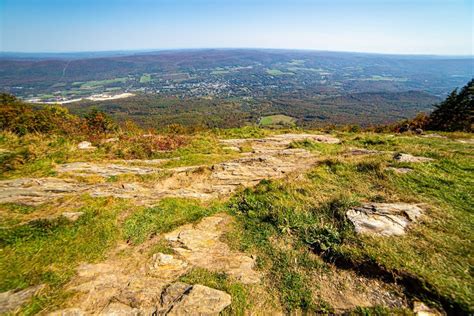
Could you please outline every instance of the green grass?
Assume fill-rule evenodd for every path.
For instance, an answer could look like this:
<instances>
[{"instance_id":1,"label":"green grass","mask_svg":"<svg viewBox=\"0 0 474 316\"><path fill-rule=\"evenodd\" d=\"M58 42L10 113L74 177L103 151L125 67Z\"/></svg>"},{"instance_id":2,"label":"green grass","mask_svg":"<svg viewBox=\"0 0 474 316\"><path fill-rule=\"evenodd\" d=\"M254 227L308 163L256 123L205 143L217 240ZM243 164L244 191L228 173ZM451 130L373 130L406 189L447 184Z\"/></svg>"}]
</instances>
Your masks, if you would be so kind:
<instances>
[{"instance_id":1,"label":"green grass","mask_svg":"<svg viewBox=\"0 0 474 316\"><path fill-rule=\"evenodd\" d=\"M201 206L197 201L184 199L170 198L166 198L153 207L143 209L134 213L127 218L123 226L124 234L125 238L135 244L143 243L149 237L172 230L172 229L184 224L197 221L205 216L209 216L218 210L218 206L210 207Z\"/></svg>"},{"instance_id":2,"label":"green grass","mask_svg":"<svg viewBox=\"0 0 474 316\"><path fill-rule=\"evenodd\" d=\"M89 81L82 83L80 83L80 89L84 89L86 90L93 89L104 86L116 83L124 83L129 79L125 77L121 78L117 78L105 80Z\"/></svg>"},{"instance_id":3,"label":"green grass","mask_svg":"<svg viewBox=\"0 0 474 316\"><path fill-rule=\"evenodd\" d=\"M295 126L295 119L289 116L283 115L272 115L270 116L266 116L261 118L259 122L260 125L265 127L266 126L275 126L279 125L284 126Z\"/></svg>"},{"instance_id":4,"label":"green grass","mask_svg":"<svg viewBox=\"0 0 474 316\"><path fill-rule=\"evenodd\" d=\"M140 78L139 82L142 83L148 83L152 81L151 76L150 74L143 74Z\"/></svg>"},{"instance_id":5,"label":"green grass","mask_svg":"<svg viewBox=\"0 0 474 316\"><path fill-rule=\"evenodd\" d=\"M284 72L278 69L267 69L266 72L269 75L273 76L290 75L294 75L294 73L288 72Z\"/></svg>"},{"instance_id":6,"label":"green grass","mask_svg":"<svg viewBox=\"0 0 474 316\"><path fill-rule=\"evenodd\" d=\"M393 161L391 153L360 157L346 157L334 155L338 150L333 148L324 150L325 145L295 142L292 146L309 148L313 150L323 149L320 164L309 172L305 180L281 181L265 181L254 189L248 189L231 201L231 208L241 223L244 237L239 248L255 248L259 254L267 253L273 239L283 235L290 235L296 242L327 257L343 256L355 262L374 261L389 270L412 275L429 285L434 293L440 295L465 311L473 310L474 281L469 269L473 251L468 241L474 239L473 196L474 181L472 174L474 167L472 156L472 145L461 144L450 140L428 139L413 137L391 137L387 135L359 134L341 135L346 139L341 148L359 146L373 149L397 151L435 158L436 162L421 164L408 164L415 172L401 175L388 171L386 167L398 164ZM399 201L425 203L425 217L422 223L416 225L403 237L373 238L356 236L345 217L345 211L351 206L365 201L384 202ZM285 298L285 289L302 293L297 283L287 287L284 279L275 278L274 286L281 289L282 300L289 310L296 308L307 308L307 300ZM267 255L272 264L284 262L280 256L274 259ZM301 269L302 279L310 273ZM274 270L271 275L279 275Z\"/></svg>"},{"instance_id":7,"label":"green grass","mask_svg":"<svg viewBox=\"0 0 474 316\"><path fill-rule=\"evenodd\" d=\"M26 308L25 313L32 314L37 312L46 307L57 306L65 297L62 288L75 273L76 266L84 262L95 262L104 258L105 252L112 247L121 236L117 218L120 213L129 207L125 202L112 199L83 197L83 202L87 205L77 210L85 213L77 222L71 222L61 217L52 220L40 219L24 225L1 228L0 233L0 244L1 248L0 265L0 291L22 288L34 285L47 284L46 290L30 304Z\"/></svg>"}]
</instances>

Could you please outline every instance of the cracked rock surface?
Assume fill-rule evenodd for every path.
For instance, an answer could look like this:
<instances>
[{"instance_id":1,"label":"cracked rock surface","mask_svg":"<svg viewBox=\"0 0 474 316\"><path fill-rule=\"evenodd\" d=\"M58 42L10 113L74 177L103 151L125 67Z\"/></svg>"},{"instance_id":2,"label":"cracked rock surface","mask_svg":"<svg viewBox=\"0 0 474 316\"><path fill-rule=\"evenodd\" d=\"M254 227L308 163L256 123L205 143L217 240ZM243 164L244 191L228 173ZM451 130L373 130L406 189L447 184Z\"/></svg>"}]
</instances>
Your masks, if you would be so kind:
<instances>
[{"instance_id":1,"label":"cracked rock surface","mask_svg":"<svg viewBox=\"0 0 474 316\"><path fill-rule=\"evenodd\" d=\"M164 171L169 175L147 184L136 182L121 184L112 182L96 183L87 183L72 179L59 178L19 179L0 181L0 203L18 203L30 205L38 205L67 195L88 193L92 196L100 197L107 196L130 199L137 204L152 204L165 197L195 198L205 200L228 196L241 187L247 187L255 185L263 179L270 179L281 178L292 172L301 172L311 167L317 161L317 156L305 149L293 148L288 148L291 142L308 139L319 142L335 144L339 143L339 139L325 135L299 134L284 134L262 139L234 139L221 141L224 145L233 146L238 146L244 143L252 145L253 153L242 153L239 158L210 166L195 166L164 169L154 166L138 166L122 165L117 163L101 164L86 162L77 162L60 165L56 168L60 174L85 175L96 175L104 177L109 177L124 174L152 174Z\"/></svg>"},{"instance_id":2,"label":"cracked rock surface","mask_svg":"<svg viewBox=\"0 0 474 316\"><path fill-rule=\"evenodd\" d=\"M419 206L405 203L368 203L348 210L346 214L350 221L354 224L356 232L362 234L366 234L386 236L396 236L405 234L406 228L411 224L417 221L422 214L422 210Z\"/></svg>"},{"instance_id":3,"label":"cracked rock surface","mask_svg":"<svg viewBox=\"0 0 474 316\"><path fill-rule=\"evenodd\" d=\"M112 256L106 261L95 264L83 264L78 268L76 277L70 282L68 289L77 293L65 309L54 312L50 315L88 315L92 314L109 315L183 315L191 314L204 315L216 315L231 303L231 297L228 293L197 284L191 285L178 282L179 278L195 267L205 268L211 271L223 272L241 283L259 283L260 274L254 270L254 259L244 254L233 251L220 239L230 224L231 216L220 214L205 218L196 225L184 225L165 235L175 254L155 253L149 258L138 250L129 248L125 245L117 249L117 253L126 248L134 253L126 256Z\"/></svg>"}]
</instances>

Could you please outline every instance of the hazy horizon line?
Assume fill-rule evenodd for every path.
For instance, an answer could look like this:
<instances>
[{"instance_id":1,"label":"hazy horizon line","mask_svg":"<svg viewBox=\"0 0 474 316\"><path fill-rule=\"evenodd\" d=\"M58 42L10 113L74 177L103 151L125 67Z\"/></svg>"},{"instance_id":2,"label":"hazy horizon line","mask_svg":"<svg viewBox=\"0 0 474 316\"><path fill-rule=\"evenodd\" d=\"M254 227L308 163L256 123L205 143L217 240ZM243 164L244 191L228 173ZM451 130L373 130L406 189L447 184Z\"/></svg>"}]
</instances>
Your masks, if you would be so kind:
<instances>
[{"instance_id":1,"label":"hazy horizon line","mask_svg":"<svg viewBox=\"0 0 474 316\"><path fill-rule=\"evenodd\" d=\"M0 54L6 54L45 55L63 55L72 54L117 53L147 53L173 51L212 50L266 50L289 51L323 52L334 53L345 53L360 54L381 55L404 56L448 57L465 58L474 58L474 52L469 55L463 54L447 54L425 53L397 53L373 51L361 51L320 49L310 48L298 48L254 47L192 47L184 48L177 47L175 48L154 48L132 49L119 49L97 50L76 50L54 51L6 51L0 50Z\"/></svg>"}]
</instances>

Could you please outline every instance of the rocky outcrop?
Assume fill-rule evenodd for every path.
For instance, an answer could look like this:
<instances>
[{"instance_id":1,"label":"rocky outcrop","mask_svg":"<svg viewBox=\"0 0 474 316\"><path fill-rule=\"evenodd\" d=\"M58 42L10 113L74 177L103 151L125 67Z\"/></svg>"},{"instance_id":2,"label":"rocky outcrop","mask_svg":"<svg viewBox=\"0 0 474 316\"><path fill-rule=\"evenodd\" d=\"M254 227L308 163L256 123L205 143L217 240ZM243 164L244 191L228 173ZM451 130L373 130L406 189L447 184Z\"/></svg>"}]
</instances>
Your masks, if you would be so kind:
<instances>
[{"instance_id":1,"label":"rocky outcrop","mask_svg":"<svg viewBox=\"0 0 474 316\"><path fill-rule=\"evenodd\" d=\"M101 164L85 162L75 162L57 166L56 171L65 175L98 175L104 177L109 177L124 174L156 174L162 171L166 176L146 184L138 182L124 183L105 182L101 183L87 183L72 179L55 178L23 179L0 181L0 203L13 202L34 205L41 204L69 194L79 194L86 193L96 197L105 197L110 196L132 200L138 204L152 204L164 197L172 197L195 198L204 200L225 197L242 187L247 187L255 185L263 179L270 179L281 178L294 171L302 172L310 168L318 160L316 155L304 149L294 148L287 148L292 141L309 139L315 141L334 144L338 143L339 139L325 135L297 134L285 134L262 139L222 140L224 144L238 147L244 142L253 148L253 153L240 153L240 158L210 166L197 166L163 169L150 164L148 159L141 162L146 166L134 166L116 163L110 164ZM135 159L133 163L141 163Z\"/></svg>"},{"instance_id":2,"label":"rocky outcrop","mask_svg":"<svg viewBox=\"0 0 474 316\"><path fill-rule=\"evenodd\" d=\"M36 179L30 178L22 178L24 179L5 180L0 182L0 203L17 203L31 205L38 205L64 196L70 194L81 194L90 189L90 185L84 183L80 183L74 180L54 178L40 178Z\"/></svg>"},{"instance_id":3,"label":"rocky outcrop","mask_svg":"<svg viewBox=\"0 0 474 316\"><path fill-rule=\"evenodd\" d=\"M389 236L396 236L405 234L406 228L411 224L417 221L422 214L422 210L419 206L405 203L368 203L348 210L346 214L348 218L354 225L356 232L362 234Z\"/></svg>"},{"instance_id":4,"label":"rocky outcrop","mask_svg":"<svg viewBox=\"0 0 474 316\"><path fill-rule=\"evenodd\" d=\"M227 215L218 215L205 218L200 223L195 226L191 225L184 225L164 236L171 244L174 251L190 264L194 266L204 268L211 271L223 272L232 277L245 284L260 282L260 275L254 269L255 263L254 259L241 253L230 250L229 246L220 240L223 233L222 226L226 224L230 219Z\"/></svg>"},{"instance_id":5,"label":"rocky outcrop","mask_svg":"<svg viewBox=\"0 0 474 316\"><path fill-rule=\"evenodd\" d=\"M42 289L44 288L44 285L39 285L16 291L13 290L1 293L0 294L0 314L8 313L12 313L17 309L27 302Z\"/></svg>"},{"instance_id":6,"label":"rocky outcrop","mask_svg":"<svg viewBox=\"0 0 474 316\"><path fill-rule=\"evenodd\" d=\"M76 162L64 164L57 166L56 171L60 173L71 173L83 175L97 175L105 177L109 177L124 174L138 174L140 175L149 174L160 171L161 169L154 168L148 167L130 166L119 164L100 164L85 162Z\"/></svg>"},{"instance_id":7,"label":"rocky outcrop","mask_svg":"<svg viewBox=\"0 0 474 316\"><path fill-rule=\"evenodd\" d=\"M154 253L150 259L138 250L127 256L112 256L104 262L95 264L82 264L77 271L77 276L67 288L78 293L75 299L70 302L68 308L52 314L57 315L87 315L97 313L111 315L182 315L187 314L216 315L231 303L231 297L227 293L200 285L190 285L178 282L179 278L195 267L226 273L230 277L242 283L257 283L260 279L260 274L253 269L255 260L247 255L232 250L220 240L230 223L231 217L223 214L206 218L196 225L184 225L164 236L170 241L174 254ZM133 251L125 245L116 249L118 253L126 249Z\"/></svg>"}]
</instances>

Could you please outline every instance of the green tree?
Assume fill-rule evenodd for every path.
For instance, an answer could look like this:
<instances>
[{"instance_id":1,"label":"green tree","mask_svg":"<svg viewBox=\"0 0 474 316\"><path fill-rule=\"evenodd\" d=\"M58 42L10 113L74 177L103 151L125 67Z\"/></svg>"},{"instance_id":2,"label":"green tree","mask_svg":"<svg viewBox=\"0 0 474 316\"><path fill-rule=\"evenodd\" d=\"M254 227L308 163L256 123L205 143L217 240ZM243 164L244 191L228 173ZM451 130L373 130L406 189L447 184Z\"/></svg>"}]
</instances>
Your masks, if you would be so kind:
<instances>
[{"instance_id":1,"label":"green tree","mask_svg":"<svg viewBox=\"0 0 474 316\"><path fill-rule=\"evenodd\" d=\"M459 93L456 89L450 93L450 94L444 101L437 105L435 110L430 114L428 128L433 130L450 131L466 131L470 132L474 131L474 79L473 79L463 87Z\"/></svg>"}]
</instances>

